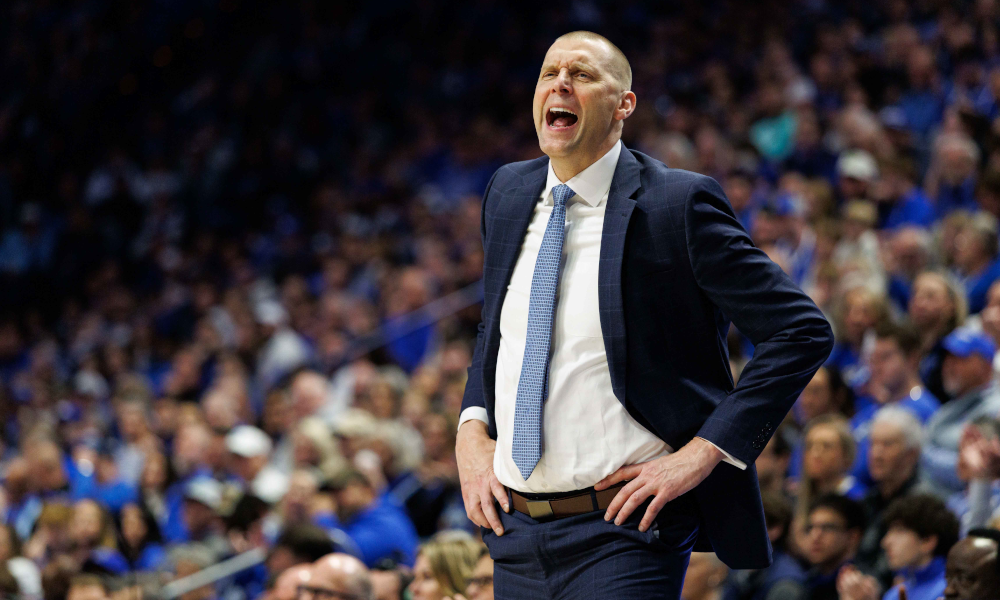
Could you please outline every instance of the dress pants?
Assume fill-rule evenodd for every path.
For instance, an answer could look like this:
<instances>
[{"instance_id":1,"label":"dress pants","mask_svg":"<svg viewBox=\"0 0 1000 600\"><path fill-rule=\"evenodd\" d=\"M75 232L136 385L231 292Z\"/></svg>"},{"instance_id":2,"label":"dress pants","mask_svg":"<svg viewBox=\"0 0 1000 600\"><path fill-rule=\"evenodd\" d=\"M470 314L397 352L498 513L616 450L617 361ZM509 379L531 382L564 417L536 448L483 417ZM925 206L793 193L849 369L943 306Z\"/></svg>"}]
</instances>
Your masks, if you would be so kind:
<instances>
[{"instance_id":1,"label":"dress pants","mask_svg":"<svg viewBox=\"0 0 1000 600\"><path fill-rule=\"evenodd\" d=\"M605 521L603 510L561 519L539 522L519 512L505 513L497 506L504 529L502 537L483 527L483 538L494 561L494 593L496 600L675 600L679 597L690 555L697 536L700 518L693 496L689 493L667 504L660 512L653 526L643 533L637 529L649 502L638 507L621 526Z\"/></svg>"}]
</instances>

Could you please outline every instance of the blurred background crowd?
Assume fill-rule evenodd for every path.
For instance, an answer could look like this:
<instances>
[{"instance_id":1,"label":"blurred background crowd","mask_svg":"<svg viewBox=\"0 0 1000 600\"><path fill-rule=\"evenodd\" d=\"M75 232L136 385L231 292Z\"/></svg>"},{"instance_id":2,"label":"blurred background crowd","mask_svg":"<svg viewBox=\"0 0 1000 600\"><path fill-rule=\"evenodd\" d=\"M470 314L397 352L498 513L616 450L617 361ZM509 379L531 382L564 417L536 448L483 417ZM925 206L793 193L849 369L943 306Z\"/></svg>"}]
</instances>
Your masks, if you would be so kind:
<instances>
[{"instance_id":1,"label":"blurred background crowd","mask_svg":"<svg viewBox=\"0 0 1000 600\"><path fill-rule=\"evenodd\" d=\"M838 344L756 464L775 553L774 567L730 573L711 553L692 556L684 600L894 599L903 581L910 600L934 600L948 589L948 598L1000 598L996 546L1000 541L1000 356L1000 3L993 0L560 1L548 3L443 0L363 2L216 0L11 0L0 7L0 594L11 598L97 600L138 587L164 595L165 584L235 556L259 556L256 565L180 595L186 600L328 598L492 599L490 563L463 508L454 457L455 430L481 299L480 196L499 165L540 155L529 111L539 64L550 42L566 30L592 29L610 37L631 59L638 107L625 126L624 143L670 165L716 177L753 239L816 301L834 325ZM735 378L754 350L735 329L728 344Z\"/></svg>"}]
</instances>

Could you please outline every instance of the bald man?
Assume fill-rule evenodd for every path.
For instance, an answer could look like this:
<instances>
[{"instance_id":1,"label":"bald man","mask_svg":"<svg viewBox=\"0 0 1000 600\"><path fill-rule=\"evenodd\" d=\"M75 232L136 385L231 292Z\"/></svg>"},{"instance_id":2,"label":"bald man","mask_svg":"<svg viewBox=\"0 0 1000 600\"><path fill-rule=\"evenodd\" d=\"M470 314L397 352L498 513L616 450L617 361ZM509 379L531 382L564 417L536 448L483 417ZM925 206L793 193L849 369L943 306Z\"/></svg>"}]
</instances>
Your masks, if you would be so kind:
<instances>
[{"instance_id":1,"label":"bald man","mask_svg":"<svg viewBox=\"0 0 1000 600\"><path fill-rule=\"evenodd\" d=\"M975 529L970 532L968 537L956 543L948 553L945 572L946 584L943 597L947 600L989 600L1000 598L1000 574L998 562L998 548L1000 548L1000 531L993 529Z\"/></svg>"},{"instance_id":2,"label":"bald man","mask_svg":"<svg viewBox=\"0 0 1000 600\"><path fill-rule=\"evenodd\" d=\"M314 563L298 587L299 591L298 600L374 600L372 583L367 569L361 561L347 554L336 553L327 555Z\"/></svg>"},{"instance_id":3,"label":"bald man","mask_svg":"<svg viewBox=\"0 0 1000 600\"><path fill-rule=\"evenodd\" d=\"M536 84L532 115L543 158L501 166L489 183L482 204L485 291L480 330L464 396L456 448L466 514L481 527L494 562L495 598L607 598L678 599L691 549L712 551L732 568L763 568L771 562L771 552L753 463L810 378L831 352L833 335L820 310L748 237L715 179L667 166L621 144L623 126L637 105L627 57L605 37L589 32L574 32L558 37L545 55ZM735 388L729 366L726 337L731 319L756 348Z\"/></svg>"},{"instance_id":4,"label":"bald man","mask_svg":"<svg viewBox=\"0 0 1000 600\"><path fill-rule=\"evenodd\" d=\"M265 598L268 600L297 600L300 586L308 583L311 576L312 564L302 564L296 565L285 570L275 579L273 587Z\"/></svg>"}]
</instances>

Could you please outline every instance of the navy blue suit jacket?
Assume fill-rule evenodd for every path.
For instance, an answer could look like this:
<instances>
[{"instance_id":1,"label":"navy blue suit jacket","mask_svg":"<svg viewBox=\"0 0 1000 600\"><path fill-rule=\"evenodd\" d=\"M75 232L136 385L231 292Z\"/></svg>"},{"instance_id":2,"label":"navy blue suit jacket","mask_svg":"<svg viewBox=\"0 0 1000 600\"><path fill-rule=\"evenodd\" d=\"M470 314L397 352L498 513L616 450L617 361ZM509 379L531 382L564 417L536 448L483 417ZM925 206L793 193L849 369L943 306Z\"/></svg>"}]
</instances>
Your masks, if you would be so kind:
<instances>
[{"instance_id":1,"label":"navy blue suit jacket","mask_svg":"<svg viewBox=\"0 0 1000 600\"><path fill-rule=\"evenodd\" d=\"M615 171L606 208L599 265L600 318L614 394L636 420L676 450L700 435L749 465L745 471L723 462L694 490L703 516L697 549L712 550L732 568L760 568L770 564L771 552L753 463L806 384L832 350L833 331L816 305L753 243L736 218L720 185L713 178L669 167L641 153L623 148ZM484 195L482 214L485 295L481 322L462 407L485 407L490 418L489 433L495 439L495 375L500 339L500 309L535 206L547 181L548 157L505 165L495 173ZM754 343L755 352L734 389L726 339L730 320Z\"/></svg>"}]
</instances>

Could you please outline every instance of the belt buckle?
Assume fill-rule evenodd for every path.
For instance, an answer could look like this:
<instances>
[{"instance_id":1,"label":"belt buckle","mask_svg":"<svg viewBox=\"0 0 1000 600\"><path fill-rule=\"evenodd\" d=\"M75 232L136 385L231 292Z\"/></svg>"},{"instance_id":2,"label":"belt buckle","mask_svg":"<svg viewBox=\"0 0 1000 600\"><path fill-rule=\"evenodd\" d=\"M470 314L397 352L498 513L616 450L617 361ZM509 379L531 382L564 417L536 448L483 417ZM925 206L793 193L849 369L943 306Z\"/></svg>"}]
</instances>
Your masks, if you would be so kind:
<instances>
[{"instance_id":1,"label":"belt buckle","mask_svg":"<svg viewBox=\"0 0 1000 600\"><path fill-rule=\"evenodd\" d=\"M554 515L551 505L549 501L538 501L526 500L527 507L529 516L535 520L551 517Z\"/></svg>"}]
</instances>

